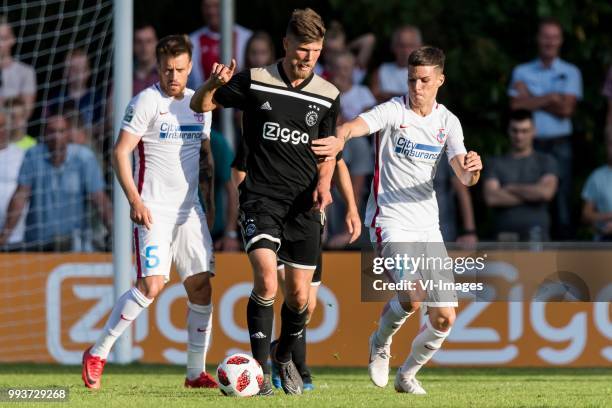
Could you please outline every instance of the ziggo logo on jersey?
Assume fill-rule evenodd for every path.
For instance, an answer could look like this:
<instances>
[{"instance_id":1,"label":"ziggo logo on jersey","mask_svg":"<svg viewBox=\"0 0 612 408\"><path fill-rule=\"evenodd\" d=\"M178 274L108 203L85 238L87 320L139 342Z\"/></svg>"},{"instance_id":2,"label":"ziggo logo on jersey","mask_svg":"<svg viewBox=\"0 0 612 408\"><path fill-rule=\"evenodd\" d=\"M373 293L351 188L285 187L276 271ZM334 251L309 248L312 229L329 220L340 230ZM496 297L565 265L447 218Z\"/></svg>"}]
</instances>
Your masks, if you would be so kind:
<instances>
[{"instance_id":1,"label":"ziggo logo on jersey","mask_svg":"<svg viewBox=\"0 0 612 408\"><path fill-rule=\"evenodd\" d=\"M284 143L290 142L295 145L300 144L298 143L308 144L309 140L309 134L300 132L299 130L292 130L281 126L275 122L265 122L263 126L263 139L275 141L279 140Z\"/></svg>"}]
</instances>

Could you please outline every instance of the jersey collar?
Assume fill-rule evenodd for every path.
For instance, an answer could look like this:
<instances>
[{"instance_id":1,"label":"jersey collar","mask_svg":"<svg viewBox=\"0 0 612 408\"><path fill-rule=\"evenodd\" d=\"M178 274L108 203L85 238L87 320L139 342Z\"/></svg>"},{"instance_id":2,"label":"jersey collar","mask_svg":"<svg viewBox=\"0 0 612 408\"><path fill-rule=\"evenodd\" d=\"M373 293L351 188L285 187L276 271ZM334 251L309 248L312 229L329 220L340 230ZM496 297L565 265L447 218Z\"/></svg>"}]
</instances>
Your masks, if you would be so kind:
<instances>
[{"instance_id":1,"label":"jersey collar","mask_svg":"<svg viewBox=\"0 0 612 408\"><path fill-rule=\"evenodd\" d=\"M288 88L293 89L300 90L302 89L310 83L314 76L314 69L311 73L309 77L308 77L304 80L296 87L292 86L291 82L287 76L283 68L282 63L282 58L277 64L277 69L281 78Z\"/></svg>"}]
</instances>

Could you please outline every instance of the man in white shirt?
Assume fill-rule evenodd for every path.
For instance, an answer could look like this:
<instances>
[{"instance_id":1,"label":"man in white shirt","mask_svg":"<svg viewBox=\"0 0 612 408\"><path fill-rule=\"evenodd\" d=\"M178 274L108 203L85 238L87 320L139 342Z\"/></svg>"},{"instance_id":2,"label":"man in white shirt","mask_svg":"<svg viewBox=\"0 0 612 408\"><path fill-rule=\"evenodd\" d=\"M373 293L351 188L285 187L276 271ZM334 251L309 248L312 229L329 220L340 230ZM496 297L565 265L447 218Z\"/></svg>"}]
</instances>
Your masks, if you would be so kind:
<instances>
[{"instance_id":1,"label":"man in white shirt","mask_svg":"<svg viewBox=\"0 0 612 408\"><path fill-rule=\"evenodd\" d=\"M99 388L103 368L112 345L121 334L142 311L150 305L169 279L170 266L173 260L187 292L188 302L187 331L188 335L186 388L213 388L217 386L215 380L205 372L205 358L212 328L211 277L214 273L214 262L209 229L214 221L212 153L210 147L210 114L194 113L189 106L194 91L185 87L191 67L191 44L187 36L171 35L160 40L156 48L160 82L146 89L133 98L126 110L120 134L113 151L113 165L119 181L131 207L131 219L135 223L134 238L136 252L137 278L136 285L124 294L115 305L98 341L84 353L82 378L88 388ZM202 191L206 205L205 215L198 197L198 186ZM134 173L129 158L132 153L135 157Z\"/></svg>"},{"instance_id":2,"label":"man in white shirt","mask_svg":"<svg viewBox=\"0 0 612 408\"><path fill-rule=\"evenodd\" d=\"M466 154L461 126L458 119L444 106L436 102L437 91L444 81L443 69L445 57L442 50L432 47L421 47L412 53L408 60L408 77L409 97L399 97L377 106L338 128L338 137L313 142L315 153L327 156L337 154L346 139L376 133L375 173L366 215L366 225L370 226L371 239L386 257L394 257L393 244L423 243L428 256L447 257L439 226L437 202L433 187L435 170L444 150L456 175L465 186L472 186L478 181L482 165L479 155L472 151ZM388 384L390 348L392 337L410 315L423 304L427 306L428 318L413 342L411 353L396 374L395 389L399 392L425 394L425 390L415 376L419 369L428 362L449 334L455 319L456 293L432 289L424 297L413 291L401 291L385 306L379 322L379 329L370 336L370 354L369 375L374 384L382 388ZM405 280L404 270L399 268L388 271L394 281ZM419 269L415 279L427 272ZM445 276L441 276L452 280L452 276Z\"/></svg>"}]
</instances>

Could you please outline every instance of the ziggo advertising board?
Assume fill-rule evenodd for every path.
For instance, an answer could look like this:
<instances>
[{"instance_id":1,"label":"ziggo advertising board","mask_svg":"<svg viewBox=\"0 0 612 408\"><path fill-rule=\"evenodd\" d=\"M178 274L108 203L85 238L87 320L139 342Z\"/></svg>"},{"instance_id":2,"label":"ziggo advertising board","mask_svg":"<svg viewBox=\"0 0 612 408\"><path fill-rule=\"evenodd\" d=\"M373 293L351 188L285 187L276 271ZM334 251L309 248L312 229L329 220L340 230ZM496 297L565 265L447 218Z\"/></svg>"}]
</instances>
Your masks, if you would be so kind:
<instances>
[{"instance_id":1,"label":"ziggo advertising board","mask_svg":"<svg viewBox=\"0 0 612 408\"><path fill-rule=\"evenodd\" d=\"M111 256L106 254L1 254L0 259L0 278L3 303L0 307L0 361L29 361L80 364L83 349L96 340L113 305L112 269ZM612 362L612 328L610 299L602 296L594 302L553 303L520 301L512 302L461 302L453 331L442 350L435 355L434 363L440 365L537 366L609 366ZM382 303L360 301L360 253L325 253L323 283L320 288L317 309L308 329L309 363L314 366L366 366L368 337L376 327ZM212 363L220 361L229 353L250 350L245 311L252 285L249 263L244 254L218 254L217 259L217 274L213 281L214 318L212 344L207 360ZM135 322L133 332L133 358L142 362L183 364L186 360L186 295L174 271L171 280L158 298ZM422 323L423 316L413 316L396 336L393 343L394 365L400 365L409 348L413 337ZM608 258L596 261L602 265L612 265L612 253L598 253L592 256ZM510 258L525 261L525 257L547 256L545 251ZM277 300L277 322L280 304ZM505 265L515 269L521 265Z\"/></svg>"}]
</instances>

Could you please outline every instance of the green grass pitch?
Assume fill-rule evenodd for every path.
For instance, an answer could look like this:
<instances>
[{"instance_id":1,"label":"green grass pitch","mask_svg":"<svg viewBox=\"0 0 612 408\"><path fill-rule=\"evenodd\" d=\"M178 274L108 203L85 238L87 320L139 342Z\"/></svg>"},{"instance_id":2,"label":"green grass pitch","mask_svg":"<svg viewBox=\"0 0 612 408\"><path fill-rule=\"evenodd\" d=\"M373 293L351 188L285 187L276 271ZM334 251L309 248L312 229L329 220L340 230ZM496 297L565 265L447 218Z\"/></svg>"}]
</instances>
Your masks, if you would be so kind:
<instances>
[{"instance_id":1,"label":"green grass pitch","mask_svg":"<svg viewBox=\"0 0 612 408\"><path fill-rule=\"evenodd\" d=\"M286 396L280 390L275 396L266 398L259 397L240 399L222 396L218 390L183 389L184 373L182 367L163 365L134 365L122 366L110 365L106 367L101 390L92 392L83 387L80 376L80 367L30 364L0 364L0 388L13 387L41 387L66 386L70 388L69 402L44 406L99 407L139 407L154 408L177 407L223 407L227 406L264 407L284 406L299 407L369 407L382 408L402 406L415 407L612 407L612 368L594 368L574 369L566 368L528 369L504 368L426 368L418 375L429 395L417 396L396 393L393 388L393 377L386 389L375 388L369 381L366 369L342 368L313 368L313 373L316 390L301 396ZM0 402L0 406L33 406L32 403L12 403Z\"/></svg>"}]
</instances>

